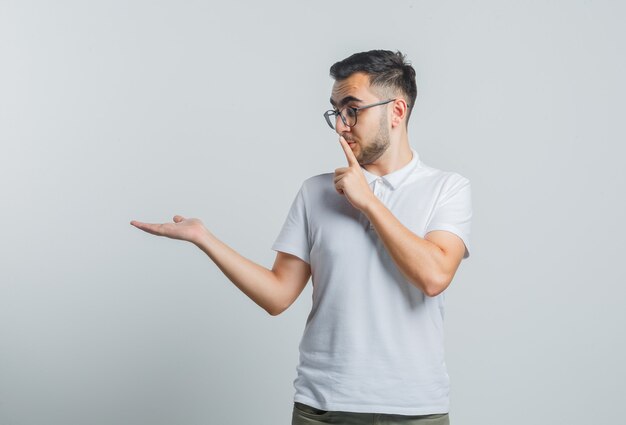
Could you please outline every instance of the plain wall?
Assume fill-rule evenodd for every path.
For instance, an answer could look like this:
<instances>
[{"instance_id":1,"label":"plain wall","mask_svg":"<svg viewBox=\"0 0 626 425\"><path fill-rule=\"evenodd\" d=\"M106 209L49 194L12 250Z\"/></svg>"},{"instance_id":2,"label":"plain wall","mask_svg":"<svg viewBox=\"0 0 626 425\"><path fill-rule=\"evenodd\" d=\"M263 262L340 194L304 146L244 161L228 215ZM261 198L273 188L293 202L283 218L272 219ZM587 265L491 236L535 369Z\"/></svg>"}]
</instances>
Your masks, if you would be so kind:
<instances>
[{"instance_id":1,"label":"plain wall","mask_svg":"<svg viewBox=\"0 0 626 425\"><path fill-rule=\"evenodd\" d=\"M379 48L403 51L416 69L419 92L409 131L410 141L426 165L458 172L471 180L473 196L472 252L446 292L446 357L451 380L451 417L453 424L566 424L617 423L624 417L626 293L623 267L625 227L624 130L626 7L618 1L366 1L318 2L0 1L0 425L115 425L290 424L298 346L311 303L310 284L290 310L273 318L242 294L199 249L189 243L151 236L131 226L129 221L166 222L176 214L200 218L215 235L246 257L271 269L276 253L270 249L302 180L345 166L345 155L321 116L329 107L331 64L355 52Z\"/></svg>"}]
</instances>

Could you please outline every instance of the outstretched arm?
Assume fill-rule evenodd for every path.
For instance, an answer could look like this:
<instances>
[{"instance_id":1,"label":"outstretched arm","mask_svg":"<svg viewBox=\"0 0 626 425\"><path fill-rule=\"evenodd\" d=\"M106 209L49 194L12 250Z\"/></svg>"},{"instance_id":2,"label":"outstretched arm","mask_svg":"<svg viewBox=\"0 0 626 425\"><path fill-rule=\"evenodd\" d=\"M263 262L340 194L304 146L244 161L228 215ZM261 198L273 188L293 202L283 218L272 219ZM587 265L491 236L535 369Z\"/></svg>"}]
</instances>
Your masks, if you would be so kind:
<instances>
[{"instance_id":1,"label":"outstretched arm","mask_svg":"<svg viewBox=\"0 0 626 425\"><path fill-rule=\"evenodd\" d=\"M189 241L205 252L224 274L234 284L258 305L264 309L271 315L278 315L289 307L303 290L310 277L310 267L307 263L295 256L281 252L277 253L275 264L271 270L259 265L244 257L214 236L203 224L201 220L193 218L187 219L178 215L173 218L174 223L152 224L133 220L130 224L149 233L170 238Z\"/></svg>"}]
</instances>

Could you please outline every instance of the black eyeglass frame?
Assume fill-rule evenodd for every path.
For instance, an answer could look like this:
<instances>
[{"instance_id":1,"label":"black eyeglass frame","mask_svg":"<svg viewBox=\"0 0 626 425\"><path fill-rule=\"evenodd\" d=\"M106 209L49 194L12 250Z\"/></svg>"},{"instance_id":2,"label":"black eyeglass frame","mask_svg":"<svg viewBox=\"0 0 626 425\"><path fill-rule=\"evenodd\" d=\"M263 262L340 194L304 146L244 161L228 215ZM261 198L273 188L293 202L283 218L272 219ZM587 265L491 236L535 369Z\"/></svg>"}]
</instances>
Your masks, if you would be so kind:
<instances>
[{"instance_id":1,"label":"black eyeglass frame","mask_svg":"<svg viewBox=\"0 0 626 425\"><path fill-rule=\"evenodd\" d=\"M335 116L334 120L336 124L336 116L339 115L344 125L348 127L354 127L357 123L358 119L358 111L365 109L390 103L398 99L389 99L384 101L358 107L345 107L340 110L332 109L325 112L324 115L327 123L331 129L335 130L335 126L331 120L331 116ZM351 110L354 114L354 124L350 125L347 122L342 112L347 109ZM407 103L407 109L409 106Z\"/></svg>"}]
</instances>

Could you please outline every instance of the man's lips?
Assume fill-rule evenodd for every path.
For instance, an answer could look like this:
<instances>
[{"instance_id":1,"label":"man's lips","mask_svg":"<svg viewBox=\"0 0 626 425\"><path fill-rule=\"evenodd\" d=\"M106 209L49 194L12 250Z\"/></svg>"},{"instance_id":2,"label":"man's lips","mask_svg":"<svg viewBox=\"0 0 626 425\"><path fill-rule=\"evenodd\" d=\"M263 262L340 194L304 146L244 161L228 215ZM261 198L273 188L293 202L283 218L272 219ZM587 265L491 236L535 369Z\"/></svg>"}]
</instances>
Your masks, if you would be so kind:
<instances>
[{"instance_id":1,"label":"man's lips","mask_svg":"<svg viewBox=\"0 0 626 425\"><path fill-rule=\"evenodd\" d=\"M357 145L356 141L355 141L350 138L346 138L345 136L341 136L349 145L353 150L356 145Z\"/></svg>"}]
</instances>

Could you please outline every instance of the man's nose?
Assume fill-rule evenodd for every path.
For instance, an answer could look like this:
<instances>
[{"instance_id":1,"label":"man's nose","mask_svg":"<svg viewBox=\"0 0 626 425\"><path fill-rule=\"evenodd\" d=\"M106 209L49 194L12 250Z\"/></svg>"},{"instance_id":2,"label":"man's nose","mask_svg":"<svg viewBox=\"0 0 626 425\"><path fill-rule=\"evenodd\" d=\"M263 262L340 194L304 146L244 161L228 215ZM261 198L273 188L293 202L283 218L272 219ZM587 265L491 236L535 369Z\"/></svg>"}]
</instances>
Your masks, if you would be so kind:
<instances>
[{"instance_id":1,"label":"man's nose","mask_svg":"<svg viewBox=\"0 0 626 425\"><path fill-rule=\"evenodd\" d=\"M338 115L337 114L336 119L335 129L338 134L342 134L344 132L349 132L351 128L345 124L344 123L343 119Z\"/></svg>"}]
</instances>

